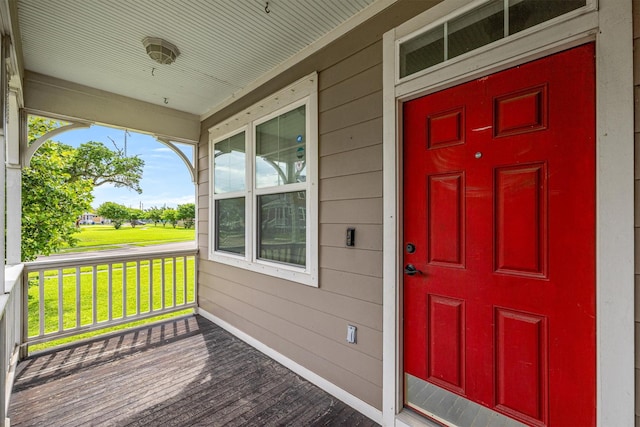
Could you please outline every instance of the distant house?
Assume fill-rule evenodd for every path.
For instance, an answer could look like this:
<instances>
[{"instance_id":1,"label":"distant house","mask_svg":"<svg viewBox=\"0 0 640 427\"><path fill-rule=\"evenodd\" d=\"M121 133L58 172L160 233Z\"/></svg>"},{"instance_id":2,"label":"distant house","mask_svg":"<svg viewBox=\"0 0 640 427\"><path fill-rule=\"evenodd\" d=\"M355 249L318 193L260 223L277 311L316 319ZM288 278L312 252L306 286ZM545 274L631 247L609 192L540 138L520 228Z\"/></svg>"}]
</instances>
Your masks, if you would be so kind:
<instances>
[{"instance_id":1,"label":"distant house","mask_svg":"<svg viewBox=\"0 0 640 427\"><path fill-rule=\"evenodd\" d=\"M100 224L110 223L110 220L106 219L94 213L86 212L81 215L79 220L79 224L85 225L89 225Z\"/></svg>"}]
</instances>

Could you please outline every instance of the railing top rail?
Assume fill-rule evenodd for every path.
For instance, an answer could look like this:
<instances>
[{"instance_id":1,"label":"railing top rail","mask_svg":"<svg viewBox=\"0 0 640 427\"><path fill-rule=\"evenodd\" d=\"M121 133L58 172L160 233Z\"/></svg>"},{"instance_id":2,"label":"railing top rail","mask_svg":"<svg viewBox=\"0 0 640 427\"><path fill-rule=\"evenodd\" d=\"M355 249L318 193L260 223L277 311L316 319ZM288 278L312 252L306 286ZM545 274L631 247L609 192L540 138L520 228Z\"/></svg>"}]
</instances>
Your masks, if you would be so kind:
<instances>
[{"instance_id":1,"label":"railing top rail","mask_svg":"<svg viewBox=\"0 0 640 427\"><path fill-rule=\"evenodd\" d=\"M90 266L113 263L138 261L163 258L198 255L198 248L193 248L164 251L158 251L136 252L128 254L110 255L87 255L87 253L82 256L68 257L28 262L24 264L25 269L25 273L52 269L72 267Z\"/></svg>"}]
</instances>

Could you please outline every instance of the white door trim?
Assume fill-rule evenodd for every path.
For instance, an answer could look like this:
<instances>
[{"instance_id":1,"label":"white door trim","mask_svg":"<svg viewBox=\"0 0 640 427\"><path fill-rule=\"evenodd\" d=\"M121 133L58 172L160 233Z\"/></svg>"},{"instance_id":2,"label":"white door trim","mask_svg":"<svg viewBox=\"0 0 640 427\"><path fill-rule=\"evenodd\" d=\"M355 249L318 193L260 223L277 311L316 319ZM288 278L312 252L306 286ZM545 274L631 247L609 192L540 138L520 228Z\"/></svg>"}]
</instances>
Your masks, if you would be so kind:
<instances>
[{"instance_id":1,"label":"white door trim","mask_svg":"<svg viewBox=\"0 0 640 427\"><path fill-rule=\"evenodd\" d=\"M569 20L528 34L515 40L464 58L452 64L395 85L396 40L445 16L465 4L464 0L445 0L440 4L385 34L383 39L384 159L383 168L384 204L383 306L383 425L419 425L422 421L403 412L402 395L401 277L402 207L401 102L486 75L590 41L596 42L596 145L597 149L596 194L596 234L597 424L603 426L634 425L634 158L633 43L631 0L599 0L598 9L574 16Z\"/></svg>"}]
</instances>

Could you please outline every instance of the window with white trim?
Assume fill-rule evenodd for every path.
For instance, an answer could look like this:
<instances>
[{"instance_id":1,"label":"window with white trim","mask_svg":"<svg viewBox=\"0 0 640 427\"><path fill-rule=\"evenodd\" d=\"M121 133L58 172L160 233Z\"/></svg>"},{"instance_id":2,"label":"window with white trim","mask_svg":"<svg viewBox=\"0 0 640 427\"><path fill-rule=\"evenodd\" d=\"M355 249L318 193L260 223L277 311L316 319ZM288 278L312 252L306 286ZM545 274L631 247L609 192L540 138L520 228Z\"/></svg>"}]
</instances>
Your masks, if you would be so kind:
<instances>
[{"instance_id":1,"label":"window with white trim","mask_svg":"<svg viewBox=\"0 0 640 427\"><path fill-rule=\"evenodd\" d=\"M210 248L209 258L215 261L313 286L317 286L317 169L317 75L314 73L209 130L210 134L211 189Z\"/></svg>"}]
</instances>

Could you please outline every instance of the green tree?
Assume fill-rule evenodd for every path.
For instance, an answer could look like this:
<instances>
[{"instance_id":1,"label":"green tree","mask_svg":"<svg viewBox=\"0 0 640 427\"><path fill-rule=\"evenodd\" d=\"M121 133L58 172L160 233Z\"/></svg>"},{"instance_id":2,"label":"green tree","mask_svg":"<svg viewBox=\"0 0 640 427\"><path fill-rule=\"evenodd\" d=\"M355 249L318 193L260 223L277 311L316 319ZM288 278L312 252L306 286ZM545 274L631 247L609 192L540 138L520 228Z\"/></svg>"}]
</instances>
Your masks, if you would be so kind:
<instances>
[{"instance_id":1,"label":"green tree","mask_svg":"<svg viewBox=\"0 0 640 427\"><path fill-rule=\"evenodd\" d=\"M77 232L75 224L81 214L91 208L93 186L89 181L82 179L73 179L67 168L74 156L74 149L69 146L48 141L41 146L32 157L30 165L23 169L22 180L22 257L24 261L34 260L38 255L49 255L65 245L73 246L78 240L73 236ZM39 128L49 126L38 120L34 132L29 134L30 140L37 139L38 133L44 133Z\"/></svg>"},{"instance_id":2,"label":"green tree","mask_svg":"<svg viewBox=\"0 0 640 427\"><path fill-rule=\"evenodd\" d=\"M38 255L48 255L66 245L73 246L76 242L74 235L76 231L75 223L81 214L89 210L94 187L108 182L121 187L128 187L140 192L139 183L142 177L142 169L144 162L136 157L127 157L117 146L115 151L110 150L100 143L92 142L80 145L77 149L70 146L52 141L47 141L36 151L29 164L23 169L22 192L22 252L24 261L34 260ZM28 122L28 140L29 144L48 132L61 126L62 122L29 115Z\"/></svg>"},{"instance_id":3,"label":"green tree","mask_svg":"<svg viewBox=\"0 0 640 427\"><path fill-rule=\"evenodd\" d=\"M105 202L99 206L96 213L104 218L110 219L114 225L115 229L119 229L124 222L129 219L130 213L130 209L125 206L112 202Z\"/></svg>"},{"instance_id":4,"label":"green tree","mask_svg":"<svg viewBox=\"0 0 640 427\"><path fill-rule=\"evenodd\" d=\"M136 208L129 208L128 210L129 214L128 215L128 219L132 228L133 228L137 225L139 220L143 219L145 213L141 210Z\"/></svg>"},{"instance_id":5,"label":"green tree","mask_svg":"<svg viewBox=\"0 0 640 427\"><path fill-rule=\"evenodd\" d=\"M141 194L140 181L143 171L144 161L136 156L127 157L122 150L115 146L116 152L110 149L100 142L90 141L79 146L75 153L74 160L70 165L69 169L72 176L90 180L94 186L99 186L107 183L111 183L116 187L127 187Z\"/></svg>"},{"instance_id":6,"label":"green tree","mask_svg":"<svg viewBox=\"0 0 640 427\"><path fill-rule=\"evenodd\" d=\"M183 221L184 227L188 229L193 227L195 222L195 203L187 203L189 204L178 205L177 210L177 215L178 219Z\"/></svg>"},{"instance_id":7,"label":"green tree","mask_svg":"<svg viewBox=\"0 0 640 427\"><path fill-rule=\"evenodd\" d=\"M162 223L163 222L162 218L162 214L165 208L159 208L154 206L154 207L148 209L145 213L145 218L150 221L152 221L156 226L158 222Z\"/></svg>"},{"instance_id":8,"label":"green tree","mask_svg":"<svg viewBox=\"0 0 640 427\"><path fill-rule=\"evenodd\" d=\"M166 223L170 223L173 227L174 228L176 228L178 220L178 214L176 210L172 208L167 208L163 211L162 218Z\"/></svg>"}]
</instances>

